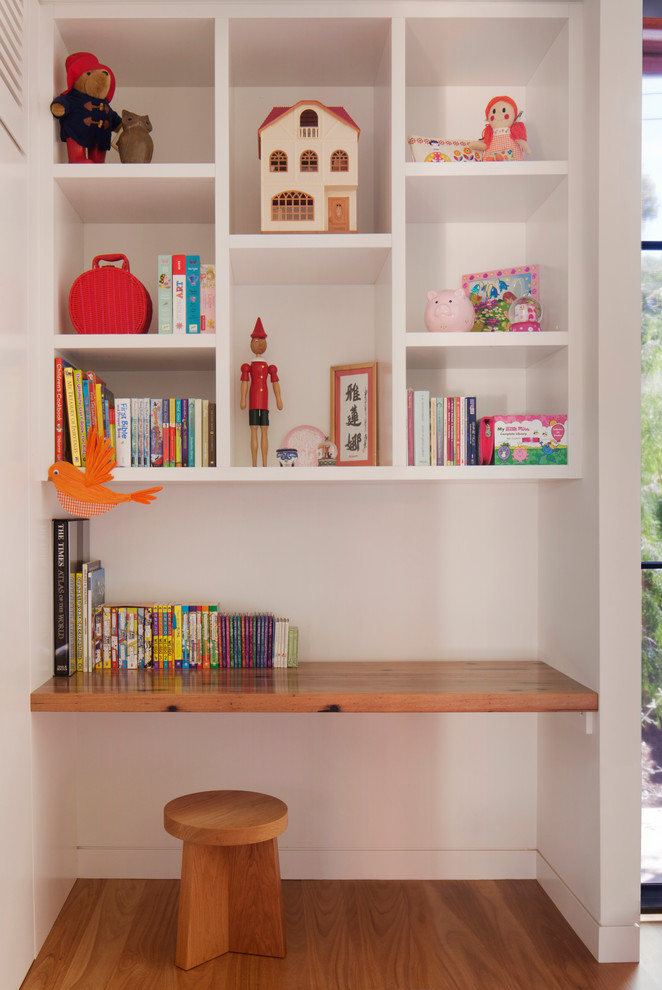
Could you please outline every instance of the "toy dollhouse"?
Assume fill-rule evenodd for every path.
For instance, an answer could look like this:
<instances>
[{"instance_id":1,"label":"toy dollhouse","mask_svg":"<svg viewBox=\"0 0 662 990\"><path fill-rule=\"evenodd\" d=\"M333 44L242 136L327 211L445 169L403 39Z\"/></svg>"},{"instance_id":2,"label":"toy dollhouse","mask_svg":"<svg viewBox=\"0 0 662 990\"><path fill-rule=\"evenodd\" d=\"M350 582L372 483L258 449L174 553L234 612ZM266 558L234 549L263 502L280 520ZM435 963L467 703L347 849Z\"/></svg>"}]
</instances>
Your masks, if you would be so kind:
<instances>
[{"instance_id":1,"label":"toy dollhouse","mask_svg":"<svg viewBox=\"0 0 662 990\"><path fill-rule=\"evenodd\" d=\"M274 107L258 129L258 148L261 165L261 228L262 232L307 231L350 232L357 230L358 141L360 130L343 107L328 107L313 100L300 102L290 107Z\"/></svg>"}]
</instances>

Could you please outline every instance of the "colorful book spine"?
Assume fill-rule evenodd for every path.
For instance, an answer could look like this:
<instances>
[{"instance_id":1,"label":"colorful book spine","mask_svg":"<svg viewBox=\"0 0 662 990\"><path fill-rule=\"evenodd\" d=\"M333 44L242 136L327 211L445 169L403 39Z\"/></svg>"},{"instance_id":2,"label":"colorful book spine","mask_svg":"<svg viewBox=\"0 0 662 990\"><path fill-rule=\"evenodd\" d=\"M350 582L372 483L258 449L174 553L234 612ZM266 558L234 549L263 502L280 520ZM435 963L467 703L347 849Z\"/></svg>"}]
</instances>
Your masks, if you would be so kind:
<instances>
[{"instance_id":1,"label":"colorful book spine","mask_svg":"<svg viewBox=\"0 0 662 990\"><path fill-rule=\"evenodd\" d=\"M132 397L130 401L131 431L131 466L135 467L139 466L140 461L139 442L140 437L139 426L139 410L138 397Z\"/></svg>"},{"instance_id":2,"label":"colorful book spine","mask_svg":"<svg viewBox=\"0 0 662 990\"><path fill-rule=\"evenodd\" d=\"M200 318L200 331L203 333L216 333L216 288L215 265L211 264L202 264L200 270L200 305L201 309Z\"/></svg>"},{"instance_id":3,"label":"colorful book spine","mask_svg":"<svg viewBox=\"0 0 662 990\"><path fill-rule=\"evenodd\" d=\"M437 398L433 396L430 399L430 429L429 433L430 449L430 459L429 463L432 465L436 465L437 428Z\"/></svg>"},{"instance_id":4,"label":"colorful book spine","mask_svg":"<svg viewBox=\"0 0 662 990\"><path fill-rule=\"evenodd\" d=\"M111 606L110 611L110 643L111 669L116 670L119 668L119 639L118 616L118 610L116 606Z\"/></svg>"},{"instance_id":5,"label":"colorful book spine","mask_svg":"<svg viewBox=\"0 0 662 990\"><path fill-rule=\"evenodd\" d=\"M151 400L147 397L141 398L141 426L143 434L143 466L147 467L151 466Z\"/></svg>"},{"instance_id":6,"label":"colorful book spine","mask_svg":"<svg viewBox=\"0 0 662 990\"><path fill-rule=\"evenodd\" d=\"M76 406L74 378L74 369L70 366L64 368L64 376L67 418L70 442L72 463L77 467L82 467L81 451L79 439L78 420Z\"/></svg>"},{"instance_id":7,"label":"colorful book spine","mask_svg":"<svg viewBox=\"0 0 662 990\"><path fill-rule=\"evenodd\" d=\"M414 389L408 388L406 392L406 399L407 403L406 407L407 419L407 462L408 466L414 466L414 413L413 409L414 395Z\"/></svg>"},{"instance_id":8,"label":"colorful book spine","mask_svg":"<svg viewBox=\"0 0 662 990\"><path fill-rule=\"evenodd\" d=\"M172 467L176 466L176 400L172 398L168 400L169 406L168 416L169 454L167 466Z\"/></svg>"},{"instance_id":9,"label":"colorful book spine","mask_svg":"<svg viewBox=\"0 0 662 990\"><path fill-rule=\"evenodd\" d=\"M66 360L60 357L56 357L54 363L55 376L54 381L54 415L55 425L54 448L54 461L60 461L67 460L70 456L70 440L67 421L66 396L64 374L65 368L73 367Z\"/></svg>"},{"instance_id":10,"label":"colorful book spine","mask_svg":"<svg viewBox=\"0 0 662 990\"><path fill-rule=\"evenodd\" d=\"M195 412L196 402L195 398L188 398L188 460L187 462L189 467L195 467Z\"/></svg>"},{"instance_id":11,"label":"colorful book spine","mask_svg":"<svg viewBox=\"0 0 662 990\"><path fill-rule=\"evenodd\" d=\"M208 463L209 467L216 467L216 403L210 400L209 404L208 421Z\"/></svg>"},{"instance_id":12,"label":"colorful book spine","mask_svg":"<svg viewBox=\"0 0 662 990\"><path fill-rule=\"evenodd\" d=\"M138 610L136 606L129 606L126 610L126 645L127 669L136 669L138 665Z\"/></svg>"},{"instance_id":13,"label":"colorful book spine","mask_svg":"<svg viewBox=\"0 0 662 990\"><path fill-rule=\"evenodd\" d=\"M467 397L466 401L467 405L467 464L474 467L478 462L477 451L477 429L476 406L476 397Z\"/></svg>"},{"instance_id":14,"label":"colorful book spine","mask_svg":"<svg viewBox=\"0 0 662 990\"><path fill-rule=\"evenodd\" d=\"M202 399L202 406L201 430L202 452L202 467L209 467L209 399Z\"/></svg>"},{"instance_id":15,"label":"colorful book spine","mask_svg":"<svg viewBox=\"0 0 662 990\"><path fill-rule=\"evenodd\" d=\"M90 412L90 426L95 428L100 436L100 423L98 422L97 401L97 395L96 388L97 384L105 387L105 383L92 371L87 371L85 376L89 384Z\"/></svg>"},{"instance_id":16,"label":"colorful book spine","mask_svg":"<svg viewBox=\"0 0 662 990\"><path fill-rule=\"evenodd\" d=\"M203 456L202 433L203 426L202 419L202 399L195 398L195 436L194 440L195 454L194 466L199 467L203 466Z\"/></svg>"},{"instance_id":17,"label":"colorful book spine","mask_svg":"<svg viewBox=\"0 0 662 990\"><path fill-rule=\"evenodd\" d=\"M200 334L200 255L186 255L186 331L190 334Z\"/></svg>"},{"instance_id":18,"label":"colorful book spine","mask_svg":"<svg viewBox=\"0 0 662 990\"><path fill-rule=\"evenodd\" d=\"M188 467L188 440L189 420L188 399L184 397L181 401L181 461L183 467Z\"/></svg>"},{"instance_id":19,"label":"colorful book spine","mask_svg":"<svg viewBox=\"0 0 662 990\"><path fill-rule=\"evenodd\" d=\"M182 467L182 399L175 399L175 460L174 467Z\"/></svg>"},{"instance_id":20,"label":"colorful book spine","mask_svg":"<svg viewBox=\"0 0 662 990\"><path fill-rule=\"evenodd\" d=\"M150 399L150 465L153 467L162 467L164 462L163 457L164 453L163 448L163 404L161 399Z\"/></svg>"},{"instance_id":21,"label":"colorful book spine","mask_svg":"<svg viewBox=\"0 0 662 990\"><path fill-rule=\"evenodd\" d=\"M152 622L153 610L153 606L145 606L144 615L144 668L152 668L154 663L153 652L153 627Z\"/></svg>"},{"instance_id":22,"label":"colorful book spine","mask_svg":"<svg viewBox=\"0 0 662 990\"><path fill-rule=\"evenodd\" d=\"M414 466L430 466L430 390L414 390Z\"/></svg>"},{"instance_id":23,"label":"colorful book spine","mask_svg":"<svg viewBox=\"0 0 662 990\"><path fill-rule=\"evenodd\" d=\"M98 561L93 561L88 568L86 590L87 595L88 617L96 616L105 599L105 570ZM99 638L99 653L98 657L92 638L93 632L92 628L88 629L88 654L86 658L86 669L90 670L100 662L100 648L102 624L99 617L97 631L96 627L93 634ZM95 626L97 621L95 618Z\"/></svg>"},{"instance_id":24,"label":"colorful book spine","mask_svg":"<svg viewBox=\"0 0 662 990\"><path fill-rule=\"evenodd\" d=\"M162 432L163 454L163 466L168 468L170 457L170 445L169 416L170 404L169 399L165 398L161 400L162 404Z\"/></svg>"},{"instance_id":25,"label":"colorful book spine","mask_svg":"<svg viewBox=\"0 0 662 990\"><path fill-rule=\"evenodd\" d=\"M108 437L112 445L114 440L113 436L113 432L111 424L111 410L114 410L115 399L112 391L107 386L103 386L103 412L104 436ZM112 418L114 422L114 411Z\"/></svg>"},{"instance_id":26,"label":"colorful book spine","mask_svg":"<svg viewBox=\"0 0 662 990\"><path fill-rule=\"evenodd\" d=\"M82 569L76 571L75 576L75 602L74 607L75 617L76 671L82 673L84 669L83 661L83 580Z\"/></svg>"},{"instance_id":27,"label":"colorful book spine","mask_svg":"<svg viewBox=\"0 0 662 990\"><path fill-rule=\"evenodd\" d=\"M100 607L95 609L94 614L93 650L92 661L92 669L103 668L103 609Z\"/></svg>"},{"instance_id":28,"label":"colorful book spine","mask_svg":"<svg viewBox=\"0 0 662 990\"><path fill-rule=\"evenodd\" d=\"M118 649L118 669L127 669L127 610L125 606L117 606L117 627Z\"/></svg>"},{"instance_id":29,"label":"colorful book spine","mask_svg":"<svg viewBox=\"0 0 662 990\"><path fill-rule=\"evenodd\" d=\"M186 255L172 255L172 294L173 316L173 332L176 334L182 334L186 332Z\"/></svg>"},{"instance_id":30,"label":"colorful book spine","mask_svg":"<svg viewBox=\"0 0 662 990\"><path fill-rule=\"evenodd\" d=\"M157 298L158 312L158 334L173 334L173 298L172 275L172 255L158 255L158 294Z\"/></svg>"},{"instance_id":31,"label":"colorful book spine","mask_svg":"<svg viewBox=\"0 0 662 990\"><path fill-rule=\"evenodd\" d=\"M295 626L290 626L288 636L287 668L291 668L298 667L299 628Z\"/></svg>"},{"instance_id":32,"label":"colorful book spine","mask_svg":"<svg viewBox=\"0 0 662 990\"><path fill-rule=\"evenodd\" d=\"M433 463L439 466L443 466L444 462L444 448L445 426L445 397L438 397L436 405L436 445L434 455Z\"/></svg>"},{"instance_id":33,"label":"colorful book spine","mask_svg":"<svg viewBox=\"0 0 662 990\"><path fill-rule=\"evenodd\" d=\"M102 606L102 663L103 669L110 669L111 665L110 644L110 631L111 627L110 618L110 612L111 610L109 605Z\"/></svg>"},{"instance_id":34,"label":"colorful book spine","mask_svg":"<svg viewBox=\"0 0 662 990\"><path fill-rule=\"evenodd\" d=\"M115 458L118 467L130 467L132 463L131 450L132 446L131 433L132 426L131 405L131 398L117 398L115 403L116 437Z\"/></svg>"},{"instance_id":35,"label":"colorful book spine","mask_svg":"<svg viewBox=\"0 0 662 990\"><path fill-rule=\"evenodd\" d=\"M88 378L84 375L82 375L82 382L81 386L82 390L83 406L85 429L85 436L87 437L92 425L92 404L90 401L90 383Z\"/></svg>"},{"instance_id":36,"label":"colorful book spine","mask_svg":"<svg viewBox=\"0 0 662 990\"><path fill-rule=\"evenodd\" d=\"M183 662L182 622L182 608L181 604L174 604L172 610L172 626L173 648L173 663L174 669L182 670Z\"/></svg>"},{"instance_id":37,"label":"colorful book spine","mask_svg":"<svg viewBox=\"0 0 662 990\"><path fill-rule=\"evenodd\" d=\"M85 467L86 457L86 447L87 437L82 384L83 376L82 371L78 369L74 369L73 375L77 423L81 461L81 465Z\"/></svg>"},{"instance_id":38,"label":"colorful book spine","mask_svg":"<svg viewBox=\"0 0 662 990\"><path fill-rule=\"evenodd\" d=\"M181 647L182 653L182 669L189 669L190 665L190 637L189 614L189 605L183 604L181 607L181 631L182 643Z\"/></svg>"}]
</instances>

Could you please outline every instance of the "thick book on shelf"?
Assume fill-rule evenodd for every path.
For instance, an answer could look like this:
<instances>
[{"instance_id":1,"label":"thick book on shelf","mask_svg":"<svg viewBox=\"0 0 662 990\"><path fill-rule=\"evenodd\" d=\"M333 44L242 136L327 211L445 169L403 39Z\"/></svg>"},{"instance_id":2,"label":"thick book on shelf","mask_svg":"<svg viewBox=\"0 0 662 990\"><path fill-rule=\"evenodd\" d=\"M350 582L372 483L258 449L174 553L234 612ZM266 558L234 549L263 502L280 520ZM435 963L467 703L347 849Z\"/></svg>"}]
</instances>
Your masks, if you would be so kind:
<instances>
[{"instance_id":1,"label":"thick book on shelf","mask_svg":"<svg viewBox=\"0 0 662 990\"><path fill-rule=\"evenodd\" d=\"M82 564L89 559L89 519L68 518L52 520L53 532L53 626L54 676L69 676L76 672L76 573L82 571Z\"/></svg>"}]
</instances>

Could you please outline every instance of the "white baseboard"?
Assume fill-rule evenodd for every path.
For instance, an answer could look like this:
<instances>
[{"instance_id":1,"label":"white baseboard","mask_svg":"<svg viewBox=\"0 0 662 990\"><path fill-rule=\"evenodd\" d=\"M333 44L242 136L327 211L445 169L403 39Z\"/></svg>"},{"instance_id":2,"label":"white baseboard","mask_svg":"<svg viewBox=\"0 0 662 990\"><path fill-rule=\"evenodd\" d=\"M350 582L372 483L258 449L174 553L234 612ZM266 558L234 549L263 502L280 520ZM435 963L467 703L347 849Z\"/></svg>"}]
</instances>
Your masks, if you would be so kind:
<instances>
[{"instance_id":1,"label":"white baseboard","mask_svg":"<svg viewBox=\"0 0 662 990\"><path fill-rule=\"evenodd\" d=\"M599 963L630 962L638 962L640 949L640 929L638 924L627 926L604 926L600 924L574 894L543 856L537 853L537 880L554 904Z\"/></svg>"},{"instance_id":2,"label":"white baseboard","mask_svg":"<svg viewBox=\"0 0 662 990\"><path fill-rule=\"evenodd\" d=\"M290 848L282 846L279 852L282 879L440 879L536 879L579 937L599 962L636 962L639 958L639 926L601 926L544 858L534 850L446 850ZM181 848L154 848L138 849L85 847L78 850L78 876L89 878L113 878L178 879L181 867Z\"/></svg>"},{"instance_id":3,"label":"white baseboard","mask_svg":"<svg viewBox=\"0 0 662 990\"><path fill-rule=\"evenodd\" d=\"M533 850L425 850L377 849L297 849L281 847L279 853L282 879L536 879L536 854ZM78 850L78 876L89 878L121 878L174 879L179 877L181 866L181 849L155 848L140 849L83 847Z\"/></svg>"}]
</instances>

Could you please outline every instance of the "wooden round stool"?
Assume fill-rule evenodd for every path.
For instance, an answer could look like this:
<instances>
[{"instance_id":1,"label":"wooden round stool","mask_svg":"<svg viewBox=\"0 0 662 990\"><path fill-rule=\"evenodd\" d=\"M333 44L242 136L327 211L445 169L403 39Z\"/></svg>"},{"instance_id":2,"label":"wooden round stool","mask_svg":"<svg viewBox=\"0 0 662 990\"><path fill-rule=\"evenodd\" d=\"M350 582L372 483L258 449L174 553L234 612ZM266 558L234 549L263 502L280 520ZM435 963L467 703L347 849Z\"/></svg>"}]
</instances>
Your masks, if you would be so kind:
<instances>
[{"instance_id":1,"label":"wooden round stool","mask_svg":"<svg viewBox=\"0 0 662 990\"><path fill-rule=\"evenodd\" d=\"M186 795L170 801L164 808L164 826L167 832L183 840L182 866L175 965L187 970L228 951L283 957L285 953L285 934L277 839L287 826L288 810L285 803L273 796L247 791L206 791Z\"/></svg>"}]
</instances>

